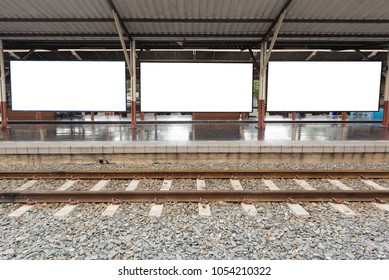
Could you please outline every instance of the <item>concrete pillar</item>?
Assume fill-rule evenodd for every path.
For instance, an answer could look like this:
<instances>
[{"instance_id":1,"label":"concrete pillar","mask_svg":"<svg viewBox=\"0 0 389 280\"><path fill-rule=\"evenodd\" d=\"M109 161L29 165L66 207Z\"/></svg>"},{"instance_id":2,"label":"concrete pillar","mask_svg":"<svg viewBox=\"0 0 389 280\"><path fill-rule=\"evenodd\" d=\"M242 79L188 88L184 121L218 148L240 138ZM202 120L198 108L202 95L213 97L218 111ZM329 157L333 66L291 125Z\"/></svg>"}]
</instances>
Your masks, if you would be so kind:
<instances>
[{"instance_id":1,"label":"concrete pillar","mask_svg":"<svg viewBox=\"0 0 389 280\"><path fill-rule=\"evenodd\" d=\"M265 109L266 83L266 69L267 65L265 64L266 56L266 52L267 46L266 42L262 42L261 46L260 61L259 87L258 104L258 129L264 129L265 127L265 121L264 123L266 113Z\"/></svg>"},{"instance_id":2,"label":"concrete pillar","mask_svg":"<svg viewBox=\"0 0 389 280\"><path fill-rule=\"evenodd\" d=\"M5 73L4 59L3 48L3 44L1 39L0 41L0 77L1 75L0 82L0 97L1 115L2 119L1 120L1 129L3 129L7 127L8 123L7 111L6 100L6 94Z\"/></svg>"},{"instance_id":3,"label":"concrete pillar","mask_svg":"<svg viewBox=\"0 0 389 280\"><path fill-rule=\"evenodd\" d=\"M131 65L130 67L132 68L131 87L132 104L131 107L131 125L132 129L136 129L136 46L135 41L136 40L132 39L131 44Z\"/></svg>"},{"instance_id":4,"label":"concrete pillar","mask_svg":"<svg viewBox=\"0 0 389 280\"><path fill-rule=\"evenodd\" d=\"M387 61L386 70L387 68L386 75L385 83L384 98L384 103L383 118L382 125L386 127L388 127L389 125L389 48L388 50L387 57Z\"/></svg>"}]
</instances>

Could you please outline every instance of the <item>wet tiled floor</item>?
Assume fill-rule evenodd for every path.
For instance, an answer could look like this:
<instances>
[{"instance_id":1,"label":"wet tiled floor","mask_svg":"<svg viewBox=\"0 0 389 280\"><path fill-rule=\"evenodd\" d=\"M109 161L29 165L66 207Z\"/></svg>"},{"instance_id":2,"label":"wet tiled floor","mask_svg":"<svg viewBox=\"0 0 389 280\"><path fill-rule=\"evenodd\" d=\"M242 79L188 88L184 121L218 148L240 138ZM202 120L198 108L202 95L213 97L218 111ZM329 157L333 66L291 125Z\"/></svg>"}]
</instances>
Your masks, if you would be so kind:
<instances>
[{"instance_id":1,"label":"wet tiled floor","mask_svg":"<svg viewBox=\"0 0 389 280\"><path fill-rule=\"evenodd\" d=\"M266 123L266 130L258 130L255 123L168 123L138 124L136 129L132 130L130 124L126 123L76 123L40 124L9 124L9 128L0 131L0 141L248 141L253 140L280 141L346 141L389 140L389 129L383 127L378 123L364 124L353 123Z\"/></svg>"}]
</instances>

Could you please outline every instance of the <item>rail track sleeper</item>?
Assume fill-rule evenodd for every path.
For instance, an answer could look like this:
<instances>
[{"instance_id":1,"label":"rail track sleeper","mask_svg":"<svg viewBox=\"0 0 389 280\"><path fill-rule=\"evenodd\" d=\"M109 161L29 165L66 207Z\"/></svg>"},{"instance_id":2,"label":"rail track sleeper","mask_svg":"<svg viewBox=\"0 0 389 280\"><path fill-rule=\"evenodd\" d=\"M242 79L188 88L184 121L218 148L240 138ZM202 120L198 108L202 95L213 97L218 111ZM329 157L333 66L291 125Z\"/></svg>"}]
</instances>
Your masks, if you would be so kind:
<instances>
[{"instance_id":1,"label":"rail track sleeper","mask_svg":"<svg viewBox=\"0 0 389 280\"><path fill-rule=\"evenodd\" d=\"M204 179L196 179L196 182L197 190L202 191L202 190L206 190L206 184Z\"/></svg>"},{"instance_id":2,"label":"rail track sleeper","mask_svg":"<svg viewBox=\"0 0 389 280\"><path fill-rule=\"evenodd\" d=\"M328 181L333 185L337 187L342 190L352 190L354 189L350 187L339 181L340 180L329 179Z\"/></svg>"},{"instance_id":3,"label":"rail track sleeper","mask_svg":"<svg viewBox=\"0 0 389 280\"><path fill-rule=\"evenodd\" d=\"M118 204L112 204L108 206L107 207L102 214L102 216L104 216L113 217L117 210L119 209L120 205Z\"/></svg>"},{"instance_id":4,"label":"rail track sleeper","mask_svg":"<svg viewBox=\"0 0 389 280\"><path fill-rule=\"evenodd\" d=\"M331 207L332 207L339 212L346 216L350 217L358 215L353 211L353 210L346 206L347 205L342 204L332 203L333 202L329 203Z\"/></svg>"},{"instance_id":5,"label":"rail track sleeper","mask_svg":"<svg viewBox=\"0 0 389 280\"><path fill-rule=\"evenodd\" d=\"M154 203L151 207L151 208L148 215L150 217L160 217L162 215L163 207L165 205L161 204L158 204Z\"/></svg>"},{"instance_id":6,"label":"rail track sleeper","mask_svg":"<svg viewBox=\"0 0 389 280\"><path fill-rule=\"evenodd\" d=\"M54 217L62 218L70 214L78 205L76 204L74 205L68 204L66 205L54 214Z\"/></svg>"},{"instance_id":7,"label":"rail track sleeper","mask_svg":"<svg viewBox=\"0 0 389 280\"><path fill-rule=\"evenodd\" d=\"M204 204L206 203L199 202L198 205L198 211L200 216L210 216L211 214L211 212L209 203Z\"/></svg>"},{"instance_id":8,"label":"rail track sleeper","mask_svg":"<svg viewBox=\"0 0 389 280\"><path fill-rule=\"evenodd\" d=\"M380 210L389 212L389 205L385 203L385 204L373 202L372 205L373 203L373 207L374 206Z\"/></svg>"},{"instance_id":9,"label":"rail track sleeper","mask_svg":"<svg viewBox=\"0 0 389 280\"><path fill-rule=\"evenodd\" d=\"M303 218L307 218L311 216L310 215L300 204L292 203L287 203L288 208L292 211L295 216Z\"/></svg>"},{"instance_id":10,"label":"rail track sleeper","mask_svg":"<svg viewBox=\"0 0 389 280\"><path fill-rule=\"evenodd\" d=\"M172 180L170 179L164 179L164 181L163 182L160 190L163 191L169 191L171 187L172 184Z\"/></svg>"},{"instance_id":11,"label":"rail track sleeper","mask_svg":"<svg viewBox=\"0 0 389 280\"><path fill-rule=\"evenodd\" d=\"M125 190L126 191L134 191L138 186L140 182L140 179L135 179L131 180L131 181Z\"/></svg>"},{"instance_id":12,"label":"rail track sleeper","mask_svg":"<svg viewBox=\"0 0 389 280\"><path fill-rule=\"evenodd\" d=\"M333 208L346 216L355 216L356 214L354 211L345 205L343 204L344 200L337 197L332 197L330 200L330 206L333 207ZM315 191L316 189L308 184L305 180L294 180L302 187L306 190L310 190Z\"/></svg>"},{"instance_id":13,"label":"rail track sleeper","mask_svg":"<svg viewBox=\"0 0 389 280\"><path fill-rule=\"evenodd\" d=\"M268 179L263 179L263 181L266 187L270 189L271 190L276 190L276 191L280 190L274 183L272 180Z\"/></svg>"},{"instance_id":14,"label":"rail track sleeper","mask_svg":"<svg viewBox=\"0 0 389 280\"><path fill-rule=\"evenodd\" d=\"M8 216L9 217L14 217L12 218L19 217L28 211L32 210L34 207L34 205L30 205L26 204L27 205L24 205L11 212Z\"/></svg>"},{"instance_id":15,"label":"rail track sleeper","mask_svg":"<svg viewBox=\"0 0 389 280\"><path fill-rule=\"evenodd\" d=\"M109 185L110 181L111 180L101 180L95 184L93 188L88 191L99 191L103 189L107 186Z\"/></svg>"},{"instance_id":16,"label":"rail track sleeper","mask_svg":"<svg viewBox=\"0 0 389 280\"><path fill-rule=\"evenodd\" d=\"M305 180L299 179L294 179L295 182L304 189L307 190L317 190L314 188L310 185Z\"/></svg>"},{"instance_id":17,"label":"rail track sleeper","mask_svg":"<svg viewBox=\"0 0 389 280\"><path fill-rule=\"evenodd\" d=\"M230 179L230 182L232 186L235 191L238 190L243 190L243 188L239 180L240 179Z\"/></svg>"},{"instance_id":18,"label":"rail track sleeper","mask_svg":"<svg viewBox=\"0 0 389 280\"><path fill-rule=\"evenodd\" d=\"M373 181L364 179L361 180L361 181L368 186L369 186L375 189L380 190L387 190L389 189L378 184Z\"/></svg>"},{"instance_id":19,"label":"rail track sleeper","mask_svg":"<svg viewBox=\"0 0 389 280\"><path fill-rule=\"evenodd\" d=\"M242 201L241 206L245 213L249 216L254 216L258 215L258 213L255 206L251 204L248 204L244 202L243 203Z\"/></svg>"},{"instance_id":20,"label":"rail track sleeper","mask_svg":"<svg viewBox=\"0 0 389 280\"><path fill-rule=\"evenodd\" d=\"M78 180L70 180L66 182L61 186L54 191L65 191L72 187L77 181Z\"/></svg>"},{"instance_id":21,"label":"rail track sleeper","mask_svg":"<svg viewBox=\"0 0 389 280\"><path fill-rule=\"evenodd\" d=\"M25 183L16 190L18 191L22 191L27 190L27 189L32 187L37 181L38 180L31 180Z\"/></svg>"},{"instance_id":22,"label":"rail track sleeper","mask_svg":"<svg viewBox=\"0 0 389 280\"><path fill-rule=\"evenodd\" d=\"M290 197L288 197L287 200L287 205L290 210L295 216L305 218L310 216L308 212L299 204L298 205L297 200ZM273 191L280 191L280 189L276 186L272 180L264 179L263 180L263 181L268 188Z\"/></svg>"}]
</instances>

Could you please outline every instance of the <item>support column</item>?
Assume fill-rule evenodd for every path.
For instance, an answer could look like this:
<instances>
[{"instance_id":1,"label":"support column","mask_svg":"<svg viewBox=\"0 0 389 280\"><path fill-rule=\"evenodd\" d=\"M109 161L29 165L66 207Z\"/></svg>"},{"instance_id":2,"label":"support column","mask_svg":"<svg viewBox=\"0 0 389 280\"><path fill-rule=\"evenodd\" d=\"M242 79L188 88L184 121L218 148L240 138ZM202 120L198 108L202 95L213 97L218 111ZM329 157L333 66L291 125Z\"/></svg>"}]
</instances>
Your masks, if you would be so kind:
<instances>
[{"instance_id":1,"label":"support column","mask_svg":"<svg viewBox=\"0 0 389 280\"><path fill-rule=\"evenodd\" d=\"M387 59L387 63L386 70L387 68L386 75L385 83L384 98L384 102L383 119L382 124L384 127L388 127L389 125L389 50L388 48Z\"/></svg>"},{"instance_id":2,"label":"support column","mask_svg":"<svg viewBox=\"0 0 389 280\"><path fill-rule=\"evenodd\" d=\"M261 43L260 64L259 85L258 106L258 129L264 129L265 127L265 123L264 121L266 112L265 111L265 96L266 84L265 86L266 80L266 67L265 63L266 51L266 41L265 41Z\"/></svg>"},{"instance_id":3,"label":"support column","mask_svg":"<svg viewBox=\"0 0 389 280\"><path fill-rule=\"evenodd\" d=\"M7 111L6 100L6 94L5 73L4 59L3 48L3 44L1 39L0 41L0 77L1 75L0 84L0 95L1 115L1 129L3 129L7 127L8 123Z\"/></svg>"},{"instance_id":4,"label":"support column","mask_svg":"<svg viewBox=\"0 0 389 280\"><path fill-rule=\"evenodd\" d=\"M131 125L132 129L136 129L136 46L135 41L136 40L132 39L131 44L131 56L130 54L131 60L132 75L131 80L131 94L132 98L131 115Z\"/></svg>"},{"instance_id":5,"label":"support column","mask_svg":"<svg viewBox=\"0 0 389 280\"><path fill-rule=\"evenodd\" d=\"M278 18L275 26L275 30L271 40L269 49L267 51L267 42L266 44L267 36L273 28L273 26L269 29L262 41L261 46L261 59L260 80L260 89L258 105L258 129L264 129L265 125L264 121L266 112L265 110L266 82L266 71L268 63L276 41L283 21L286 14L286 9L290 4L292 0L288 0L288 1L284 6Z\"/></svg>"},{"instance_id":6,"label":"support column","mask_svg":"<svg viewBox=\"0 0 389 280\"><path fill-rule=\"evenodd\" d=\"M119 18L115 10L113 8L112 11L115 23L118 33L121 44L123 51L127 67L128 68L131 80L131 87L133 90L133 85L132 83L134 75L133 73L133 69L136 68L135 49L135 42L133 39L131 42L131 46L134 45L130 50L131 54L132 61L130 61L130 57L128 55L127 50L123 36L123 34ZM132 103L131 112L132 120L131 125L132 129L136 128L136 101L133 96L137 97L135 96L132 90ZM135 103L135 110L134 107L134 101Z\"/></svg>"}]
</instances>

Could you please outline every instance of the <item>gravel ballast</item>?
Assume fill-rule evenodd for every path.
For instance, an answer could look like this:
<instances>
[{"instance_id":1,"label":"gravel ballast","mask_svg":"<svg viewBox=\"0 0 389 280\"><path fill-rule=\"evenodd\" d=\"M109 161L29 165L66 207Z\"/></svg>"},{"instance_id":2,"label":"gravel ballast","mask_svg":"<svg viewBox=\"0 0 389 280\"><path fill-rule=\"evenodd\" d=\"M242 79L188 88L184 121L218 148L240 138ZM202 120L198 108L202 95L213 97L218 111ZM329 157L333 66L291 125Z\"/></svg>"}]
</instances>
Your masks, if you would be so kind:
<instances>
[{"instance_id":1,"label":"gravel ballast","mask_svg":"<svg viewBox=\"0 0 389 280\"><path fill-rule=\"evenodd\" d=\"M198 215L196 203L169 203L165 205L162 217L150 219L147 215L151 204L123 204L113 218L101 217L101 213L108 204L96 204L80 205L68 218L60 219L52 215L65 204L53 204L40 206L19 218L13 219L1 214L0 259L223 259L387 259L389 255L389 234L387 230L388 216L375 209L369 204L354 203L350 206L361 214L357 217L351 218L344 217L326 204L320 203L311 204L307 203L303 205L310 213L312 217L308 219L295 218L284 203L255 203L259 215L251 218L245 214L238 203L215 202L210 205L212 213L211 217L202 217Z\"/></svg>"},{"instance_id":2,"label":"gravel ballast","mask_svg":"<svg viewBox=\"0 0 389 280\"><path fill-rule=\"evenodd\" d=\"M239 203L210 202L211 216L199 216L197 203L165 203L161 217L147 217L152 203L123 203L113 217L104 217L100 215L109 204L105 203L79 204L70 215L64 218L58 218L53 215L67 204L61 203L35 205L33 209L18 218L9 218L8 214L23 204L0 204L0 260L17 259L74 259L78 260L91 259L281 259L325 259L329 260L374 259L389 259L389 213L379 210L370 203L347 203L358 215L354 217L347 217L338 212L327 203L306 203L300 204L311 214L310 218L296 218L285 203L254 203L259 215L253 217L246 215ZM158 164L150 165L148 169L221 169L225 168L248 169L274 169L276 164L241 164L237 167L233 164L211 164L201 163L196 167L191 164L182 163L178 165ZM40 169L76 170L89 169L130 169L146 169L146 165L137 166L133 165L89 165L83 166L67 164L68 165L41 166ZM289 164L280 163L277 168L289 169L332 169L333 163L315 165L308 168L306 164ZM340 169L389 169L389 164L369 164L365 167L360 164L338 164ZM172 180L171 190L196 189L195 180ZM242 186L248 185L247 189L267 189L263 184L247 179L241 180ZM159 189L163 180L145 180L144 189ZM71 190L85 190L98 181L89 180L87 187L77 183ZM3 165L0 169L29 169L29 166ZM114 189L123 189L126 185L118 181L113 181ZM217 188L222 182L216 181L208 185ZM319 188L321 181L309 182ZM229 179L223 182L230 190ZM294 188L299 188L296 182L292 182ZM327 182L325 188L332 186ZM62 182L57 181L56 188ZM379 181L387 184L387 180ZM280 187L284 184L275 184Z\"/></svg>"},{"instance_id":3,"label":"gravel ballast","mask_svg":"<svg viewBox=\"0 0 389 280\"><path fill-rule=\"evenodd\" d=\"M334 163L330 162L324 163L290 163L286 162L278 163L264 163L242 162L238 163L230 162L198 162L164 163L141 164L130 163L126 164L73 164L75 163L59 164L36 165L28 164L0 164L0 170L186 170L190 169L207 170L232 170L236 169L259 170L270 170L274 169L279 170L310 170L314 169L333 170L352 169L350 170L377 169L389 170L389 162L381 163L374 163L370 162L360 163L356 162L352 163L347 162L343 163L338 162Z\"/></svg>"}]
</instances>

